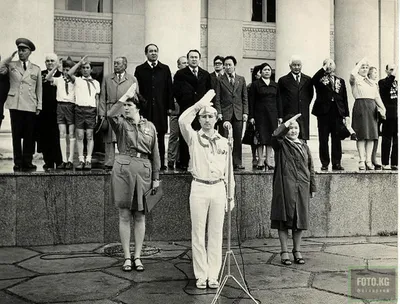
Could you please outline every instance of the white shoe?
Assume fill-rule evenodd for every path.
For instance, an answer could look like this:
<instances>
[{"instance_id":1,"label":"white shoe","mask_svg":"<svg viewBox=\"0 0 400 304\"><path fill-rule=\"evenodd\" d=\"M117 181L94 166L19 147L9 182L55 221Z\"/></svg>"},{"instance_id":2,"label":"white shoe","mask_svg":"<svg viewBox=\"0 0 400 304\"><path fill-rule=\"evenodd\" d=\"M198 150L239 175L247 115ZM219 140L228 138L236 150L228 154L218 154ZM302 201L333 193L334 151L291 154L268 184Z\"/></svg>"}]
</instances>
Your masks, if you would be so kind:
<instances>
[{"instance_id":1,"label":"white shoe","mask_svg":"<svg viewBox=\"0 0 400 304\"><path fill-rule=\"evenodd\" d=\"M208 283L209 288L213 289L217 289L219 288L219 284L218 280L214 279L210 279L209 278Z\"/></svg>"},{"instance_id":2,"label":"white shoe","mask_svg":"<svg viewBox=\"0 0 400 304\"><path fill-rule=\"evenodd\" d=\"M390 165L383 165L382 168L384 170L391 170L392 169Z\"/></svg>"},{"instance_id":3,"label":"white shoe","mask_svg":"<svg viewBox=\"0 0 400 304\"><path fill-rule=\"evenodd\" d=\"M199 289L206 289L207 285L207 281L203 279L199 279L201 278L197 279L196 283L196 287Z\"/></svg>"}]
</instances>

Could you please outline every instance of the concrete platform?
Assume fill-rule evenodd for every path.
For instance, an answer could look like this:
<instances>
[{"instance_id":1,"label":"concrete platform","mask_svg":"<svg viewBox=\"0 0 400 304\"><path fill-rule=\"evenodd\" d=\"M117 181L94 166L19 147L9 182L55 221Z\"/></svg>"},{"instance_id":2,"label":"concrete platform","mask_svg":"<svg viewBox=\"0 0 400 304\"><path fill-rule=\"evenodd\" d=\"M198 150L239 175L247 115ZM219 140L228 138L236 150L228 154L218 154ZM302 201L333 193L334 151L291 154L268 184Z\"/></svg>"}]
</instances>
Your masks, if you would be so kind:
<instances>
[{"instance_id":1,"label":"concrete platform","mask_svg":"<svg viewBox=\"0 0 400 304\"><path fill-rule=\"evenodd\" d=\"M144 272L122 272L121 267L123 262L122 258L108 256L104 253L109 244L99 243L27 247L0 247L0 303L5 304L49 303L104 304L152 304L211 303L216 290L196 290L192 267L190 241L177 242L146 242L145 246L158 249L154 254L143 253ZM396 303L395 299L383 302L376 301L371 302L366 298L351 298L348 273L350 268L371 268L381 266L392 268L397 266L397 236L390 237L308 238L303 239L302 252L307 264L286 266L280 264L278 239L257 239L244 242L239 246L233 238L233 251L241 267L252 295L262 303L297 304L322 303L327 304L354 303ZM229 280L223 291L218 303L252 303L243 293L233 281ZM235 277L240 279L235 265L231 271Z\"/></svg>"}]
</instances>

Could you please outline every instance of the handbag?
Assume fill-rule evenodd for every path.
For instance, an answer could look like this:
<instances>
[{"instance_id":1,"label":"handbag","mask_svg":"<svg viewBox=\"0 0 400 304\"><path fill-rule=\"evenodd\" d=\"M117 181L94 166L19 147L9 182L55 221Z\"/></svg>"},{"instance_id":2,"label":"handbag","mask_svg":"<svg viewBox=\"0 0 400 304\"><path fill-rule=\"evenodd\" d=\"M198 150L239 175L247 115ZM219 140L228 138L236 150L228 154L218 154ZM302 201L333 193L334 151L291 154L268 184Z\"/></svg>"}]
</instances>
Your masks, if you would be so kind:
<instances>
[{"instance_id":1,"label":"handbag","mask_svg":"<svg viewBox=\"0 0 400 304\"><path fill-rule=\"evenodd\" d=\"M155 194L152 188L145 193L144 196L144 205L145 213L149 213L155 206L158 202L162 200L164 192L163 194L163 192L162 184L161 180L159 186L156 191Z\"/></svg>"},{"instance_id":2,"label":"handbag","mask_svg":"<svg viewBox=\"0 0 400 304\"><path fill-rule=\"evenodd\" d=\"M351 134L348 129L346 125L342 122L340 122L337 127L337 133L340 139L343 140L350 136L351 136Z\"/></svg>"},{"instance_id":3,"label":"handbag","mask_svg":"<svg viewBox=\"0 0 400 304\"><path fill-rule=\"evenodd\" d=\"M249 122L247 122L247 125L246 130L244 136L242 140L242 143L246 145L254 145L255 130L255 126Z\"/></svg>"}]
</instances>

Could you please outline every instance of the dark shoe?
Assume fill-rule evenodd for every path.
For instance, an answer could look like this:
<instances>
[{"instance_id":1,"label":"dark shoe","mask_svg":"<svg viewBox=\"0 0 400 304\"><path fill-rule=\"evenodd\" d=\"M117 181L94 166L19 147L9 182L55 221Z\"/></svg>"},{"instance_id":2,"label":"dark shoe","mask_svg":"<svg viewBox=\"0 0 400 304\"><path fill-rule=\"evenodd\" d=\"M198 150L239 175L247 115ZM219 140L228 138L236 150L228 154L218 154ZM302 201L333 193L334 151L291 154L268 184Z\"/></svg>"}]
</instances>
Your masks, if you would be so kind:
<instances>
[{"instance_id":1,"label":"dark shoe","mask_svg":"<svg viewBox=\"0 0 400 304\"><path fill-rule=\"evenodd\" d=\"M339 164L334 164L336 165L332 165L332 170L337 171L341 171L345 170L344 167Z\"/></svg>"},{"instance_id":2,"label":"dark shoe","mask_svg":"<svg viewBox=\"0 0 400 304\"><path fill-rule=\"evenodd\" d=\"M167 166L163 165L164 166L161 166L160 170L162 171L166 171L167 170Z\"/></svg>"},{"instance_id":3,"label":"dark shoe","mask_svg":"<svg viewBox=\"0 0 400 304\"><path fill-rule=\"evenodd\" d=\"M376 163L372 164L374 165L374 170L382 170L382 165L378 164L374 164Z\"/></svg>"},{"instance_id":4,"label":"dark shoe","mask_svg":"<svg viewBox=\"0 0 400 304\"><path fill-rule=\"evenodd\" d=\"M276 168L273 166L268 165L265 167L269 169L267 170L273 170Z\"/></svg>"},{"instance_id":5,"label":"dark shoe","mask_svg":"<svg viewBox=\"0 0 400 304\"><path fill-rule=\"evenodd\" d=\"M61 163L61 164L56 167L56 169L58 169L62 170L66 169L66 165L68 165L64 162Z\"/></svg>"},{"instance_id":6,"label":"dark shoe","mask_svg":"<svg viewBox=\"0 0 400 304\"><path fill-rule=\"evenodd\" d=\"M19 165L14 165L13 168L13 170L17 172L22 171L22 167Z\"/></svg>"},{"instance_id":7,"label":"dark shoe","mask_svg":"<svg viewBox=\"0 0 400 304\"><path fill-rule=\"evenodd\" d=\"M91 162L86 161L84 168L86 170L91 170L92 169L92 165Z\"/></svg>"},{"instance_id":8,"label":"dark shoe","mask_svg":"<svg viewBox=\"0 0 400 304\"><path fill-rule=\"evenodd\" d=\"M49 169L49 166L45 163L43 166L44 171L45 170Z\"/></svg>"},{"instance_id":9,"label":"dark shoe","mask_svg":"<svg viewBox=\"0 0 400 304\"><path fill-rule=\"evenodd\" d=\"M350 139L355 141L359 140L358 139L356 135L356 133L352 133L354 134L351 134Z\"/></svg>"},{"instance_id":10,"label":"dark shoe","mask_svg":"<svg viewBox=\"0 0 400 304\"><path fill-rule=\"evenodd\" d=\"M293 251L295 250L292 251L294 259L294 263L299 264L305 264L305 262L301 255L300 251ZM296 254L296 253L298 253L297 257Z\"/></svg>"},{"instance_id":11,"label":"dark shoe","mask_svg":"<svg viewBox=\"0 0 400 304\"><path fill-rule=\"evenodd\" d=\"M173 171L174 167L174 162L170 161L168 161L168 165L167 163L169 169L172 169Z\"/></svg>"},{"instance_id":12,"label":"dark shoe","mask_svg":"<svg viewBox=\"0 0 400 304\"><path fill-rule=\"evenodd\" d=\"M28 164L27 164L23 166L23 170L28 171L33 171L37 169L37 166L32 164L32 163Z\"/></svg>"},{"instance_id":13,"label":"dark shoe","mask_svg":"<svg viewBox=\"0 0 400 304\"><path fill-rule=\"evenodd\" d=\"M66 171L67 170L69 170L73 169L73 165L72 162L67 162L65 166Z\"/></svg>"},{"instance_id":14,"label":"dark shoe","mask_svg":"<svg viewBox=\"0 0 400 304\"><path fill-rule=\"evenodd\" d=\"M130 258L126 258L122 267L122 269L124 272L128 272L132 271L132 267L131 260ZM127 263L128 260L131 263Z\"/></svg>"},{"instance_id":15,"label":"dark shoe","mask_svg":"<svg viewBox=\"0 0 400 304\"><path fill-rule=\"evenodd\" d=\"M289 254L289 252L287 251L282 251L281 253L280 251L281 259L281 263L286 266L292 265L292 263L289 258L285 259L282 258L282 254L286 253Z\"/></svg>"},{"instance_id":16,"label":"dark shoe","mask_svg":"<svg viewBox=\"0 0 400 304\"><path fill-rule=\"evenodd\" d=\"M134 260L134 264L135 270L139 272L143 272L145 270L143 265L140 259L141 258L135 258Z\"/></svg>"},{"instance_id":17,"label":"dark shoe","mask_svg":"<svg viewBox=\"0 0 400 304\"><path fill-rule=\"evenodd\" d=\"M328 166L322 166L321 169L321 171L328 171Z\"/></svg>"},{"instance_id":18,"label":"dark shoe","mask_svg":"<svg viewBox=\"0 0 400 304\"><path fill-rule=\"evenodd\" d=\"M75 169L78 170L84 170L85 166L85 163L82 161L80 161L78 165L77 165Z\"/></svg>"},{"instance_id":19,"label":"dark shoe","mask_svg":"<svg viewBox=\"0 0 400 304\"><path fill-rule=\"evenodd\" d=\"M112 170L113 166L105 165L104 166L104 170Z\"/></svg>"},{"instance_id":20,"label":"dark shoe","mask_svg":"<svg viewBox=\"0 0 400 304\"><path fill-rule=\"evenodd\" d=\"M256 168L258 170L264 170L266 167L263 165L257 165Z\"/></svg>"},{"instance_id":21,"label":"dark shoe","mask_svg":"<svg viewBox=\"0 0 400 304\"><path fill-rule=\"evenodd\" d=\"M234 168L234 170L243 170L246 168L244 166L240 165L235 165Z\"/></svg>"},{"instance_id":22,"label":"dark shoe","mask_svg":"<svg viewBox=\"0 0 400 304\"><path fill-rule=\"evenodd\" d=\"M392 164L391 169L397 171L398 170L398 166L397 165L393 165Z\"/></svg>"}]
</instances>

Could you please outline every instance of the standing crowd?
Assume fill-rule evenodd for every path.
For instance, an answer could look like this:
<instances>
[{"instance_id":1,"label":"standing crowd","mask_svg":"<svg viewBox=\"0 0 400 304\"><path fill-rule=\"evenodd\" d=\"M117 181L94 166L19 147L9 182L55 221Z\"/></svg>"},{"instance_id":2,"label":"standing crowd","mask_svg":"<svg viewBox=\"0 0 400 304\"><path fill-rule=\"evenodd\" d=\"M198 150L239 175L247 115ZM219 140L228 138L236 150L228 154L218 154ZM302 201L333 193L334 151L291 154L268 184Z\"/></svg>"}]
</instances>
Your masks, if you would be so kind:
<instances>
[{"instance_id":1,"label":"standing crowd","mask_svg":"<svg viewBox=\"0 0 400 304\"><path fill-rule=\"evenodd\" d=\"M331 59L324 60L321 67L312 78L302 73L302 59L294 55L289 62L290 72L275 82L272 68L267 62L254 67L252 83L247 85L244 77L236 73L237 59L233 56L216 56L213 61L214 70L211 74L199 66L201 55L198 50L190 50L177 61L178 71L172 76L169 67L158 60L159 48L154 44L147 45L144 50L146 61L137 67L133 75L127 73L127 57L117 57L114 61L114 72L105 76L101 84L91 77L92 67L86 55L76 63L68 59L63 63L54 53L46 56L46 71L41 71L39 67L28 60L36 46L29 39L20 38L16 40L17 51L0 62L1 97L10 111L15 171L36 169L32 162L36 138L47 169L72 169L75 145L78 153L78 163L75 170L91 170L94 132L102 132L105 148L105 169L111 170L112 197L119 210L119 231L125 259L122 271L145 271L140 258L145 232L146 197L157 192L160 186L159 171L176 168L189 171L193 177L189 201L192 226L192 243L193 265L197 288L219 288L218 276L221 266L224 211L234 207L234 186L233 171L245 169L242 162L242 141L247 130L254 129L250 143L252 147L254 168L261 170L274 170L271 227L278 230L281 247L281 263L291 265L288 248L288 229L293 230L293 261L298 264L306 263L300 252L302 231L308 228L309 201L316 191L313 160L308 146L311 102L316 97L311 113L317 117L321 170L343 170L341 140L349 136L357 142L360 170L387 169L397 170L397 93L396 67L391 64L386 66L387 77L377 82L376 68L371 67L366 58L359 61L350 74L351 91L355 99L351 124L345 81L335 74L335 62ZM133 260L130 251L131 219L134 223L135 250ZM382 136L382 165L376 158L378 138ZM168 129L168 116L170 127L167 161L164 139ZM206 226L208 230L207 249L205 243ZM329 135L331 139L331 151L329 151ZM18 60L12 60L18 52Z\"/></svg>"}]
</instances>

